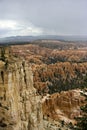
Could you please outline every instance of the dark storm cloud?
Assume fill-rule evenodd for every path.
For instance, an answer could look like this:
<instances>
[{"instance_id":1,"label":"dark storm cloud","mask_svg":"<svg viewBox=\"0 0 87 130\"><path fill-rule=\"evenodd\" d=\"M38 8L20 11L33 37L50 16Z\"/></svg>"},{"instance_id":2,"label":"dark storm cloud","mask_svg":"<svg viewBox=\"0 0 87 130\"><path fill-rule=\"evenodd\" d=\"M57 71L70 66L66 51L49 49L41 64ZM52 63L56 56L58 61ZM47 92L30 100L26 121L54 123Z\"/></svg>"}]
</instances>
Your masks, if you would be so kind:
<instances>
[{"instance_id":1,"label":"dark storm cloud","mask_svg":"<svg viewBox=\"0 0 87 130\"><path fill-rule=\"evenodd\" d=\"M5 21L9 20L10 21L14 21L16 24L15 23L14 28L10 28L9 26L9 34L9 36L11 31L11 34L14 30L15 28L15 32L14 31L13 36L14 32L16 36L17 32L23 34L25 31L25 35L27 34L31 35L36 34L58 34L62 35L71 34L78 34L86 35L87 33L87 25L86 27L87 19L87 0L0 0L0 19L2 22ZM2 31L0 28L0 32ZM6 29L7 31L8 29L8 28ZM20 31L21 29L21 33ZM2 24L1 25L2 27Z\"/></svg>"}]
</instances>

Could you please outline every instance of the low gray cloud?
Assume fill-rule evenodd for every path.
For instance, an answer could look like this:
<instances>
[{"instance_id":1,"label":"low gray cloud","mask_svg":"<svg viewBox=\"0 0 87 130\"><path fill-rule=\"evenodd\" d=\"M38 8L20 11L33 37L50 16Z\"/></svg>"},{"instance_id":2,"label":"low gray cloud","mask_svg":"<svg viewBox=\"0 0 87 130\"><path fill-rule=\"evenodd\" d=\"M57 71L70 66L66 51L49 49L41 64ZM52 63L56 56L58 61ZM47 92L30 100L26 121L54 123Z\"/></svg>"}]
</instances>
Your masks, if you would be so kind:
<instances>
[{"instance_id":1,"label":"low gray cloud","mask_svg":"<svg viewBox=\"0 0 87 130\"><path fill-rule=\"evenodd\" d=\"M2 31L3 32L5 32L6 29L6 33L3 34L6 35L23 35L32 35L49 34L66 35L70 34L75 35L86 35L87 33L87 25L86 27L87 19L87 0L13 0L15 1L9 0L0 0L0 32L1 38L3 35ZM14 28L11 28L10 24L13 24ZM14 23L9 23L12 21ZM2 29L2 25L4 26ZM3 23L4 21L4 25ZM14 24L15 22L15 26Z\"/></svg>"}]
</instances>

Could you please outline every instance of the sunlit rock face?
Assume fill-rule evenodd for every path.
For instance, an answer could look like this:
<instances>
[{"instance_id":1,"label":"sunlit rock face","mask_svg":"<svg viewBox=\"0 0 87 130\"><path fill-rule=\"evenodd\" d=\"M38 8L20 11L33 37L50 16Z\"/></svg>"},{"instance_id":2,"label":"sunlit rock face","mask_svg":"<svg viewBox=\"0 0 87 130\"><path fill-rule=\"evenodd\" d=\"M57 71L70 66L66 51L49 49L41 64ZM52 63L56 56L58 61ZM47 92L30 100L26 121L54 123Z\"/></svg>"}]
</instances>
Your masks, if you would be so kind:
<instances>
[{"instance_id":1,"label":"sunlit rock face","mask_svg":"<svg viewBox=\"0 0 87 130\"><path fill-rule=\"evenodd\" d=\"M70 90L65 92L57 93L51 95L47 95L49 96L43 98L43 109L44 117L47 118L45 117L49 118L49 117L57 121L60 120L64 121L64 122L68 123L70 122L75 123L75 122L74 118L80 116L81 114L80 106L84 104L85 103L84 100L85 99L82 95L81 97L80 91L81 92L78 88L77 90Z\"/></svg>"},{"instance_id":2,"label":"sunlit rock face","mask_svg":"<svg viewBox=\"0 0 87 130\"><path fill-rule=\"evenodd\" d=\"M38 96L37 97L35 88L33 86L33 77L31 69L26 62L18 59L14 60L13 58L13 61L11 56L11 60L9 57L8 62L0 60L0 130L43 130L43 118L41 106L41 102L40 96Z\"/></svg>"}]
</instances>

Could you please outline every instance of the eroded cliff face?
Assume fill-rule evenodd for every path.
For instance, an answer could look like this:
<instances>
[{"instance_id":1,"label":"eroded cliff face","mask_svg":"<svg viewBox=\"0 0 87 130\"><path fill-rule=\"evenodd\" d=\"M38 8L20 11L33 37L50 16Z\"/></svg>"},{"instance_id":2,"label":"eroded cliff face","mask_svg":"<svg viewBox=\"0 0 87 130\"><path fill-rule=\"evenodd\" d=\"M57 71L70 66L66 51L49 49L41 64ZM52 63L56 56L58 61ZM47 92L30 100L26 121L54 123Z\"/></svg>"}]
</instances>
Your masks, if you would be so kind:
<instances>
[{"instance_id":1,"label":"eroded cliff face","mask_svg":"<svg viewBox=\"0 0 87 130\"><path fill-rule=\"evenodd\" d=\"M18 59L15 60L15 59L11 57L7 59L9 60L4 61L0 60L0 130L43 130L43 117L42 113L40 96L36 95L36 91L34 87L33 86L33 77L31 69L26 62Z\"/></svg>"},{"instance_id":2,"label":"eroded cliff face","mask_svg":"<svg viewBox=\"0 0 87 130\"><path fill-rule=\"evenodd\" d=\"M80 116L81 115L81 111L80 106L83 106L85 102L85 97L81 95L81 90L77 89L78 90L70 90L65 92L57 93L50 95L47 96L43 98L42 102L43 101L42 105L43 103L43 110L44 116L45 118L49 118L49 117L57 121L60 120L66 122L64 123L68 123L72 122L73 124L76 123L75 118L76 117Z\"/></svg>"}]
</instances>

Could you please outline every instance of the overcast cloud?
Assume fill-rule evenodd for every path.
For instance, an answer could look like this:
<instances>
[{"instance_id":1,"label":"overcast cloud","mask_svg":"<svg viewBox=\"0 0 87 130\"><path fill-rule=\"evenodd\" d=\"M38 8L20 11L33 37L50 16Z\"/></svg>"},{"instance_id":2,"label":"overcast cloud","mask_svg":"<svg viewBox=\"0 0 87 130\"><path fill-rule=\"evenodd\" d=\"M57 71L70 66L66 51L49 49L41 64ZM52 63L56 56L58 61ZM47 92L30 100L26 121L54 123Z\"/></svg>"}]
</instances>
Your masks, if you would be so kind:
<instances>
[{"instance_id":1,"label":"overcast cloud","mask_svg":"<svg viewBox=\"0 0 87 130\"><path fill-rule=\"evenodd\" d=\"M87 35L87 0L0 0L0 37L10 36L23 35L39 35L44 34L69 35Z\"/></svg>"}]
</instances>

